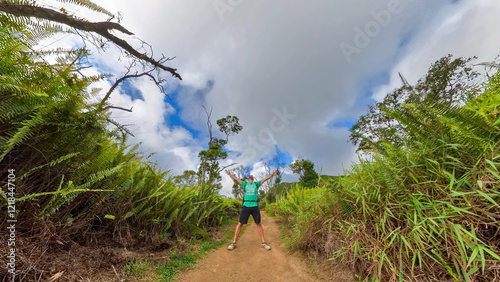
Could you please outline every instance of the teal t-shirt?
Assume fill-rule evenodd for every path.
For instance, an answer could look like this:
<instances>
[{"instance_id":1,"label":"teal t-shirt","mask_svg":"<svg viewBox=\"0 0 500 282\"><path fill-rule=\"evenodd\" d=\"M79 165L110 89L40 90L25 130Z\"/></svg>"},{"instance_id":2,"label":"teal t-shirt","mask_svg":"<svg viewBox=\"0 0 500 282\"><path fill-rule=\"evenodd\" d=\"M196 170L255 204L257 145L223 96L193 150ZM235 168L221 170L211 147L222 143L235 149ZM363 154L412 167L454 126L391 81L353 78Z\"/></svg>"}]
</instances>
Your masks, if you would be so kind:
<instances>
[{"instance_id":1,"label":"teal t-shirt","mask_svg":"<svg viewBox=\"0 0 500 282\"><path fill-rule=\"evenodd\" d=\"M250 182L242 181L242 186L244 190L244 197L243 206L250 207L254 207L258 206L258 201L257 203L258 197L258 189L261 185L261 181L254 182L248 183Z\"/></svg>"}]
</instances>

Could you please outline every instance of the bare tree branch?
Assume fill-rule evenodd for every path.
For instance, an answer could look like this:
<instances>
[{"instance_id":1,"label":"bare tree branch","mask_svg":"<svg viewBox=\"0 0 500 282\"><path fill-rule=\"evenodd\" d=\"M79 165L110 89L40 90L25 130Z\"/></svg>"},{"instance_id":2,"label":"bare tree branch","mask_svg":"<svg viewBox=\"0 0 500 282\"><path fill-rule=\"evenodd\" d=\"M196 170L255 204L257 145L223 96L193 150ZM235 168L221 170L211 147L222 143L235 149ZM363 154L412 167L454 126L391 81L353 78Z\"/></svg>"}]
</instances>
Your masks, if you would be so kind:
<instances>
[{"instance_id":1,"label":"bare tree branch","mask_svg":"<svg viewBox=\"0 0 500 282\"><path fill-rule=\"evenodd\" d=\"M232 164L225 166L221 168L217 171L219 173L229 167L238 164L236 163L232 163Z\"/></svg>"},{"instance_id":2,"label":"bare tree branch","mask_svg":"<svg viewBox=\"0 0 500 282\"><path fill-rule=\"evenodd\" d=\"M155 67L157 67L171 73L175 77L182 80L176 69L163 65L163 62L171 60L164 57L160 60L156 60L144 54L139 52L126 41L110 33L110 31L116 30L128 35L134 34L119 24L114 22L90 22L83 19L79 19L54 10L43 7L19 4L5 1L0 1L0 11L17 16L26 17L33 17L61 23L67 25L76 29L96 33L111 41L135 57L151 64Z\"/></svg>"},{"instance_id":3,"label":"bare tree branch","mask_svg":"<svg viewBox=\"0 0 500 282\"><path fill-rule=\"evenodd\" d=\"M156 83L156 79L149 73L151 71L147 72L146 72L138 74L139 73L133 74L128 74L116 80L115 82L108 91L100 103L100 107L102 107L112 93L119 85L121 83L127 79L131 78L135 78L143 76L148 76L154 80Z\"/></svg>"},{"instance_id":4,"label":"bare tree branch","mask_svg":"<svg viewBox=\"0 0 500 282\"><path fill-rule=\"evenodd\" d=\"M209 133L210 140L210 144L212 141L212 137L213 139L212 132L212 125L211 120L210 120L213 109L213 106L210 111L209 113L203 104L202 106L205 111L207 115L207 125Z\"/></svg>"},{"instance_id":5,"label":"bare tree branch","mask_svg":"<svg viewBox=\"0 0 500 282\"><path fill-rule=\"evenodd\" d=\"M318 173L317 171L318 177L317 186L319 186L321 181L322 166L319 171Z\"/></svg>"},{"instance_id":6,"label":"bare tree branch","mask_svg":"<svg viewBox=\"0 0 500 282\"><path fill-rule=\"evenodd\" d=\"M203 191L206 172L206 165L208 157L208 154L205 154L201 164L202 170L201 168L200 187L201 191ZM202 106L207 114L207 125L210 137L209 145L210 144L212 143L212 124L210 120L213 108L212 107L209 113L203 104Z\"/></svg>"},{"instance_id":7,"label":"bare tree branch","mask_svg":"<svg viewBox=\"0 0 500 282\"><path fill-rule=\"evenodd\" d=\"M107 119L107 121L114 125L125 135L125 133L126 133L132 136L133 137L135 137L135 135L129 130L125 127L121 125L115 121L111 119Z\"/></svg>"},{"instance_id":8,"label":"bare tree branch","mask_svg":"<svg viewBox=\"0 0 500 282\"><path fill-rule=\"evenodd\" d=\"M129 112L133 112L132 111L133 108L127 109L122 107L114 106L109 105L109 106L104 107L103 110L106 110L111 108L112 109L116 109L125 111Z\"/></svg>"}]
</instances>

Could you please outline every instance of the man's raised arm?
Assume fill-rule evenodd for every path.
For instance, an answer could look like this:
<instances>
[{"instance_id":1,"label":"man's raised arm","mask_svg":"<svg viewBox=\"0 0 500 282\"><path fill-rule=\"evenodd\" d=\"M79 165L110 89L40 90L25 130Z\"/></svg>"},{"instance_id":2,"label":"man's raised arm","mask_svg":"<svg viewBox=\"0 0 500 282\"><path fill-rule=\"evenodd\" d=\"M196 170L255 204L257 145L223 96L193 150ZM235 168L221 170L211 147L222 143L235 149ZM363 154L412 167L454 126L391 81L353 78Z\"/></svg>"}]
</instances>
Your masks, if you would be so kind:
<instances>
[{"instance_id":1,"label":"man's raised arm","mask_svg":"<svg viewBox=\"0 0 500 282\"><path fill-rule=\"evenodd\" d=\"M235 181L240 185L242 185L242 183L241 179L240 179L235 176L231 174L229 170L225 170L226 174L227 174Z\"/></svg>"},{"instance_id":2,"label":"man's raised arm","mask_svg":"<svg viewBox=\"0 0 500 282\"><path fill-rule=\"evenodd\" d=\"M269 175L265 177L261 180L261 184L268 180L269 179L273 176L277 174L277 171L272 172L270 175Z\"/></svg>"}]
</instances>

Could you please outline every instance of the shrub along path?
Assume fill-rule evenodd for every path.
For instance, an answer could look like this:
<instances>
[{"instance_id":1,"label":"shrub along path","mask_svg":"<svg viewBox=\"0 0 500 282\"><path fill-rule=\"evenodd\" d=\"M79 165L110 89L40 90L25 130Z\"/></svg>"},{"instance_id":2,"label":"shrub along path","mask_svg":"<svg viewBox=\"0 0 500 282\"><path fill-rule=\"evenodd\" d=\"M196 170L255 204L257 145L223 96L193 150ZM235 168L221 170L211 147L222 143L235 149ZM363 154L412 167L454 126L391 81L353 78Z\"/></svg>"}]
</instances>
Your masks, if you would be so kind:
<instances>
[{"instance_id":1,"label":"shrub along path","mask_svg":"<svg viewBox=\"0 0 500 282\"><path fill-rule=\"evenodd\" d=\"M337 277L328 277L319 271L313 274L312 268L304 261L291 254L287 253L284 246L281 242L281 237L279 228L275 219L267 216L262 211L262 223L266 240L272 247L272 250L268 251L261 247L259 238L256 227L251 218L244 232L241 233L235 249L231 251L227 250L227 246L224 246L210 253L193 268L185 271L181 273L176 277L176 281L288 281L354 281L351 273L339 273Z\"/></svg>"}]
</instances>

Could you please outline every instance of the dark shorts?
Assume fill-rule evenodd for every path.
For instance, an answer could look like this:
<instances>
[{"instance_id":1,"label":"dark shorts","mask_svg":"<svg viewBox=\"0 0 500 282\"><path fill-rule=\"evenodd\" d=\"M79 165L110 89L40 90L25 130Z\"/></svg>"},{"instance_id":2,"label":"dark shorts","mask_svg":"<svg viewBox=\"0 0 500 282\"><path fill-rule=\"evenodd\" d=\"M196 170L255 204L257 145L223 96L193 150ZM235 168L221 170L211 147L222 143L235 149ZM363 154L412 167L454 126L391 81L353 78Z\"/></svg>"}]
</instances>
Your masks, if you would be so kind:
<instances>
[{"instance_id":1,"label":"dark shorts","mask_svg":"<svg viewBox=\"0 0 500 282\"><path fill-rule=\"evenodd\" d=\"M260 223L261 221L261 219L260 210L258 206L256 207L247 207L243 206L240 215L239 222L243 224L247 224L250 214L251 214L253 218L255 223Z\"/></svg>"}]
</instances>

